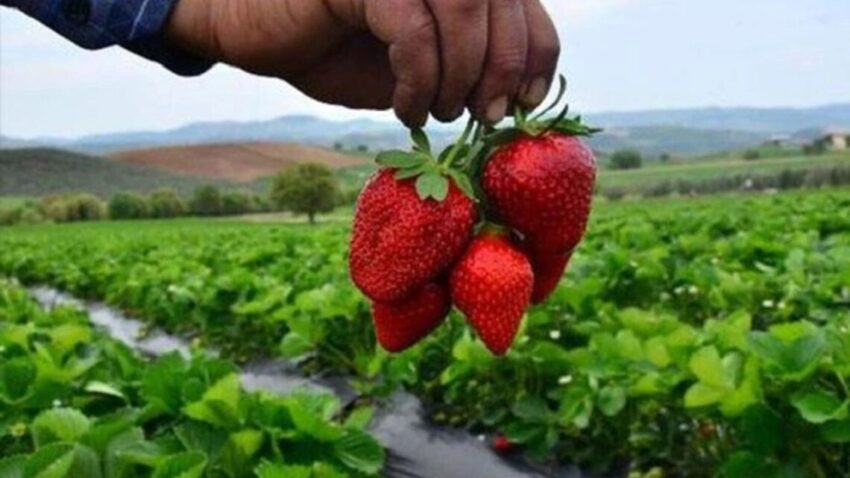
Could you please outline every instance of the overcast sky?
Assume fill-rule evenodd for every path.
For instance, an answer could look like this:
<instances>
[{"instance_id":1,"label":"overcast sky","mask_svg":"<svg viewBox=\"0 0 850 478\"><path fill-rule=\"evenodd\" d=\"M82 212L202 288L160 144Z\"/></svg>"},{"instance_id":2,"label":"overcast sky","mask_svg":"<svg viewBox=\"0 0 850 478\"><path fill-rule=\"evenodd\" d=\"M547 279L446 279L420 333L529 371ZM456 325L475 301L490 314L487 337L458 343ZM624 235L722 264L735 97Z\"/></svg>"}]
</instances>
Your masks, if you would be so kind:
<instances>
[{"instance_id":1,"label":"overcast sky","mask_svg":"<svg viewBox=\"0 0 850 478\"><path fill-rule=\"evenodd\" d=\"M569 98L574 108L586 111L673 108L703 106L806 106L850 101L850 0L544 0L556 21L565 49L559 68L570 80ZM66 136L140 129L166 129L194 121L264 119L286 114L310 114L339 119L358 117L393 118L387 113L368 113L318 104L280 81L254 77L221 65L199 78L184 79L173 76L162 68L117 48L94 52L82 50L15 10L0 7L0 134L19 137Z\"/></svg>"}]
</instances>

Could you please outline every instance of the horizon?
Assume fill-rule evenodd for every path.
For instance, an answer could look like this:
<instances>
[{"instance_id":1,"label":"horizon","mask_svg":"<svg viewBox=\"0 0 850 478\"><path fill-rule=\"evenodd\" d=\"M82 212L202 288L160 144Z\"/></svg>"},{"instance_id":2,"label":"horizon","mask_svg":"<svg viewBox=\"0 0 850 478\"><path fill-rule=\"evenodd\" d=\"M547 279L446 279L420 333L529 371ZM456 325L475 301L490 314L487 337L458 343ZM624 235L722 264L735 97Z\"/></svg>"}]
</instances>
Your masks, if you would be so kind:
<instances>
[{"instance_id":1,"label":"horizon","mask_svg":"<svg viewBox=\"0 0 850 478\"><path fill-rule=\"evenodd\" d=\"M351 118L325 117L317 114L305 113L280 114L272 117L241 120L200 120L161 129L111 130L75 136L61 136L47 135L26 137L8 135L0 130L0 137L8 139L32 142L45 141L74 142L96 137L128 134L165 133L203 124L217 124L230 122L243 124L255 122L262 123L285 119L289 119L301 117L320 120L328 122L346 123L360 121L369 121L392 127L404 128L393 119L384 119L364 116ZM806 111L838 107L850 107L850 102L836 102L806 106L770 106L760 107L743 105L737 106L701 106L678 108L643 109L631 110L583 111L577 113L584 117L598 115L625 115L641 113L668 113L698 111L731 111L735 110L758 111ZM452 123L438 123L431 118L424 129L431 130L453 128L460 128L469 116L465 114ZM666 124L659 124L656 126L677 126ZM706 128L687 127L691 129L704 129Z\"/></svg>"},{"instance_id":2,"label":"horizon","mask_svg":"<svg viewBox=\"0 0 850 478\"><path fill-rule=\"evenodd\" d=\"M850 103L850 46L840 40L850 28L850 8L840 0L814 0L805 6L791 0L757 0L742 6L731 0L716 2L694 2L651 0L544 0L558 27L565 48L559 73L566 73L571 86L566 96L575 109L586 115L700 109L805 109ZM161 132L200 122L265 121L286 116L305 115L340 121L359 119L394 121L392 113L355 111L314 102L279 80L253 77L230 67L218 66L202 77L190 79L178 78L155 64L116 48L93 52L82 50L19 12L3 7L0 13L0 135L17 139L49 138L71 140L85 136L145 131Z\"/></svg>"}]
</instances>

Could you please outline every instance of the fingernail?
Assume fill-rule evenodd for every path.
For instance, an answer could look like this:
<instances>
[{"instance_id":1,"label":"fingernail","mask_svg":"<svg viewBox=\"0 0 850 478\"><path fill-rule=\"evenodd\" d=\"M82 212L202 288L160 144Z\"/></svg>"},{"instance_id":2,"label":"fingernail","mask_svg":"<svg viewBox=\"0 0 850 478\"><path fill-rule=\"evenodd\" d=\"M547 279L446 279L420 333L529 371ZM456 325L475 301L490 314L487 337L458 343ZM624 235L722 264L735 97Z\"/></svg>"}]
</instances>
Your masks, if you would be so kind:
<instances>
[{"instance_id":1,"label":"fingernail","mask_svg":"<svg viewBox=\"0 0 850 478\"><path fill-rule=\"evenodd\" d=\"M544 101L548 91L548 82L544 77L539 77L532 81L528 87L524 99L528 106L536 106Z\"/></svg>"},{"instance_id":2,"label":"fingernail","mask_svg":"<svg viewBox=\"0 0 850 478\"><path fill-rule=\"evenodd\" d=\"M485 118L489 123L494 124L499 123L505 116L507 112L508 102L507 96L502 96L492 101L487 108Z\"/></svg>"}]
</instances>

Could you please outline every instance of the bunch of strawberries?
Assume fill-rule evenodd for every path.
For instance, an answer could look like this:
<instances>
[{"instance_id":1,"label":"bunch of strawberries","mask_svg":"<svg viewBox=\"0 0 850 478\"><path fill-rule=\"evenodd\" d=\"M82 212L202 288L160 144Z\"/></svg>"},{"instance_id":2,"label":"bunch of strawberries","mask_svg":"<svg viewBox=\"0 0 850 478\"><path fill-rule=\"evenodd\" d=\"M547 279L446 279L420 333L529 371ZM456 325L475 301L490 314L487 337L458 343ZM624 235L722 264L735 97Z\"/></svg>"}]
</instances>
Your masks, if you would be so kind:
<instances>
[{"instance_id":1,"label":"bunch of strawberries","mask_svg":"<svg viewBox=\"0 0 850 478\"><path fill-rule=\"evenodd\" d=\"M372 302L373 318L378 341L387 351L398 352L415 344L444 322L453 304L462 312L489 350L496 355L504 355L513 343L526 309L543 301L554 291L586 229L597 168L592 151L579 138L597 131L582 124L580 118L567 119L567 107L556 118L546 121L540 119L559 102L566 86L562 78L560 94L554 104L532 119L518 109L513 128L496 130L470 122L458 142L435 157L425 134L418 130L413 131L414 151L386 151L376 158L382 168L368 181L357 202L350 253L350 273L355 284Z\"/></svg>"}]
</instances>

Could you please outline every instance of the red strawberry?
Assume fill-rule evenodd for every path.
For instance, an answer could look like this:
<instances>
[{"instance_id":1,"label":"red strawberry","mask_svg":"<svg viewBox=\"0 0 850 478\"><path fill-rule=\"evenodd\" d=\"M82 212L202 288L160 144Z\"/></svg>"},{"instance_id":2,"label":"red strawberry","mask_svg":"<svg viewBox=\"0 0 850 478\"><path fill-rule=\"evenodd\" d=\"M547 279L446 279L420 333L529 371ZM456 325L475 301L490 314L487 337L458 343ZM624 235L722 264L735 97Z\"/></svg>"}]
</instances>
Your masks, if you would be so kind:
<instances>
[{"instance_id":1,"label":"red strawberry","mask_svg":"<svg viewBox=\"0 0 850 478\"><path fill-rule=\"evenodd\" d=\"M493 437L492 442L492 447L497 453L502 454L506 454L510 452L514 449L514 444L504 434L498 434Z\"/></svg>"},{"instance_id":2,"label":"red strawberry","mask_svg":"<svg viewBox=\"0 0 850 478\"><path fill-rule=\"evenodd\" d=\"M443 322L451 308L451 304L446 286L435 283L429 283L419 291L410 297L393 303L376 302L372 304L373 317L378 341L385 350L392 352L399 352L412 346L425 337Z\"/></svg>"},{"instance_id":3,"label":"red strawberry","mask_svg":"<svg viewBox=\"0 0 850 478\"><path fill-rule=\"evenodd\" d=\"M531 266L526 256L503 235L491 232L485 232L474 240L454 269L450 279L452 299L457 307L462 311L487 347L494 355L504 355L511 345L516 335L523 315L529 304L534 280Z\"/></svg>"},{"instance_id":4,"label":"red strawberry","mask_svg":"<svg viewBox=\"0 0 850 478\"><path fill-rule=\"evenodd\" d=\"M525 135L498 149L489 159L484 171L482 184L490 206L508 225L517 230L523 235L534 252L542 256L563 255L573 250L583 236L589 214L596 173L596 163L592 152L578 137L552 132L538 137Z\"/></svg>"},{"instance_id":5,"label":"red strawberry","mask_svg":"<svg viewBox=\"0 0 850 478\"><path fill-rule=\"evenodd\" d=\"M532 266L534 274L534 286L531 300L533 304L538 304L543 302L557 287L566 269L572 254L569 253L565 255L541 256L532 256Z\"/></svg>"},{"instance_id":6,"label":"red strawberry","mask_svg":"<svg viewBox=\"0 0 850 478\"><path fill-rule=\"evenodd\" d=\"M392 169L382 169L371 178L359 198L355 214L349 263L352 279L364 294L375 301L392 302L409 296L447 270L462 252L470 238L476 215L475 205L451 180L448 195L444 200L420 199L415 188L414 179L397 180Z\"/></svg>"}]
</instances>

